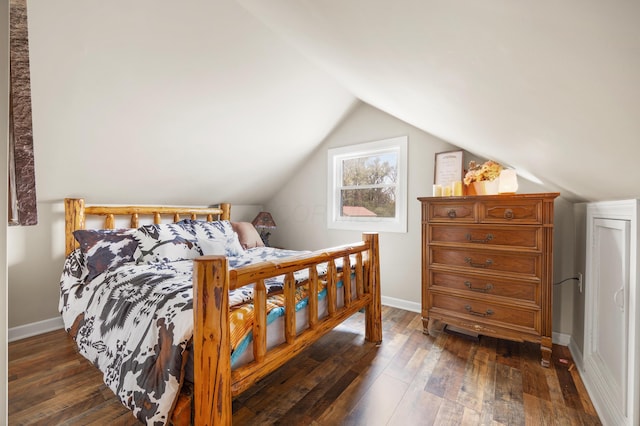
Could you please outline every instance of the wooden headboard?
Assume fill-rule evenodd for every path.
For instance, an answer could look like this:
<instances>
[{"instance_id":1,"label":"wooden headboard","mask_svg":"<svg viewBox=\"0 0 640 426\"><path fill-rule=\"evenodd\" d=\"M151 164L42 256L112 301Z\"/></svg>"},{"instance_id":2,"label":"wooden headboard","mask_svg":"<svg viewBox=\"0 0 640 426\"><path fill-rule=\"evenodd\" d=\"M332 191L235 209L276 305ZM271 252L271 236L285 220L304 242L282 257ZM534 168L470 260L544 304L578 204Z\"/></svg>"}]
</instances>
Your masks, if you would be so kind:
<instances>
[{"instance_id":1,"label":"wooden headboard","mask_svg":"<svg viewBox=\"0 0 640 426\"><path fill-rule=\"evenodd\" d=\"M160 224L163 216L172 218L173 222L177 222L183 218L189 218L194 219L203 218L209 221L218 220L230 220L230 214L231 204L223 203L218 207L181 207L159 206L109 206L85 205L84 199L65 198L65 256L69 255L73 250L79 246L73 234L74 230L85 229L87 216L104 216L104 224L102 229L114 229L116 225L116 217L129 217L129 228L136 228L140 227L140 216L149 218L151 223Z\"/></svg>"}]
</instances>

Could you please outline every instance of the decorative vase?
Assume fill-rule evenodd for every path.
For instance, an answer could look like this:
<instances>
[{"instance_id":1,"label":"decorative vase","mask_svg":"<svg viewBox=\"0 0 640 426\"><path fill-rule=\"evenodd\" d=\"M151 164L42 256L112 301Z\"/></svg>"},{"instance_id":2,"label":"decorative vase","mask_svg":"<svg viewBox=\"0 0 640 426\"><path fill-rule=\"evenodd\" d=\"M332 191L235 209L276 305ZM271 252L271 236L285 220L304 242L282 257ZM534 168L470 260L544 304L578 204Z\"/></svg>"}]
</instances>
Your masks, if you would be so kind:
<instances>
[{"instance_id":1,"label":"decorative vase","mask_svg":"<svg viewBox=\"0 0 640 426\"><path fill-rule=\"evenodd\" d=\"M495 195L499 193L499 178L497 178L491 181L484 181L485 191L485 195Z\"/></svg>"},{"instance_id":2,"label":"decorative vase","mask_svg":"<svg viewBox=\"0 0 640 426\"><path fill-rule=\"evenodd\" d=\"M499 181L500 180L496 179L492 181L480 181L472 182L469 188L470 189L469 194L472 195L489 195L494 195L498 194Z\"/></svg>"}]
</instances>

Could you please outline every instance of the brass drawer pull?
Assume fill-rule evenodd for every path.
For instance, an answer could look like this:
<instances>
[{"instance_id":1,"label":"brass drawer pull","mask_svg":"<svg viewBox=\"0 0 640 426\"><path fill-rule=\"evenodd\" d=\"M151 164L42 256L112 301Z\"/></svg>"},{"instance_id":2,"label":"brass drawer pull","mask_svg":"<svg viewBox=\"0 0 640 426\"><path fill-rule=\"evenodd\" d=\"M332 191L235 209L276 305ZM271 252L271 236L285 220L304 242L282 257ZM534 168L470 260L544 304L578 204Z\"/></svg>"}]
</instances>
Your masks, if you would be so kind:
<instances>
[{"instance_id":1,"label":"brass drawer pull","mask_svg":"<svg viewBox=\"0 0 640 426\"><path fill-rule=\"evenodd\" d=\"M487 309L485 313L477 312L478 311L473 311L472 307L470 305L466 305L464 309L472 315L484 317L486 317L494 314L494 311L490 310L492 309Z\"/></svg>"},{"instance_id":2,"label":"brass drawer pull","mask_svg":"<svg viewBox=\"0 0 640 426\"><path fill-rule=\"evenodd\" d=\"M483 263L474 263L470 257L465 257L464 261L467 263L471 266L477 268L486 268L492 264L494 262L490 259L488 259Z\"/></svg>"},{"instance_id":3,"label":"brass drawer pull","mask_svg":"<svg viewBox=\"0 0 640 426\"><path fill-rule=\"evenodd\" d=\"M490 233L486 235L485 239L472 239L472 237L470 233L468 233L467 235L466 233L466 238L469 242L476 243L487 243L491 241L494 237L492 233L491 235Z\"/></svg>"},{"instance_id":4,"label":"brass drawer pull","mask_svg":"<svg viewBox=\"0 0 640 426\"><path fill-rule=\"evenodd\" d=\"M467 286L470 290L480 292L488 292L493 289L493 285L491 283L487 283L484 288L478 288L480 287L473 288L471 282L465 280L464 285Z\"/></svg>"},{"instance_id":5,"label":"brass drawer pull","mask_svg":"<svg viewBox=\"0 0 640 426\"><path fill-rule=\"evenodd\" d=\"M514 214L512 209L506 209L504 213L504 218L508 220L510 220L514 218Z\"/></svg>"},{"instance_id":6,"label":"brass drawer pull","mask_svg":"<svg viewBox=\"0 0 640 426\"><path fill-rule=\"evenodd\" d=\"M457 217L457 214L455 209L449 209L447 213L448 217L453 219Z\"/></svg>"}]
</instances>

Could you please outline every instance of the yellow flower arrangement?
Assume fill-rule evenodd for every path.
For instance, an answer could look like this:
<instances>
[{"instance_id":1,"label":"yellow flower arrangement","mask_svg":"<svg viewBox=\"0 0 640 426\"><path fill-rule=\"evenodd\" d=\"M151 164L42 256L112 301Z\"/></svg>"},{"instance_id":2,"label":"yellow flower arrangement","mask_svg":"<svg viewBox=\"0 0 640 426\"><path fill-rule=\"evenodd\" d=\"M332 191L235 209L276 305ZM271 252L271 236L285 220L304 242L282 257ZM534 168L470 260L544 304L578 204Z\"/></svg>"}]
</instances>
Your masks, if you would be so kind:
<instances>
[{"instance_id":1,"label":"yellow flower arrangement","mask_svg":"<svg viewBox=\"0 0 640 426\"><path fill-rule=\"evenodd\" d=\"M478 166L475 161L470 161L469 165L469 169L466 174L464 178L464 183L469 186L472 182L481 181L490 181L494 180L499 177L500 173L503 168L500 164L492 160L489 160L484 163Z\"/></svg>"}]
</instances>

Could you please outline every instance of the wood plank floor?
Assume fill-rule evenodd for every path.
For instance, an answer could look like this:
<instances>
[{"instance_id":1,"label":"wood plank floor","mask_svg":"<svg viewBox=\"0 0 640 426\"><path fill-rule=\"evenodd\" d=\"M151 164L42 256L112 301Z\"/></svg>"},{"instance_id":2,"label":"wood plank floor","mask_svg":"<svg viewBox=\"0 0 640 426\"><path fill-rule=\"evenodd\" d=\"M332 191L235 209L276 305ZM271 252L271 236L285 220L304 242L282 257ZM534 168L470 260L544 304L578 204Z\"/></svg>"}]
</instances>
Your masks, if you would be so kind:
<instances>
[{"instance_id":1,"label":"wood plank floor","mask_svg":"<svg viewBox=\"0 0 640 426\"><path fill-rule=\"evenodd\" d=\"M537 346L484 337L477 341L444 333L436 338L422 334L420 314L383 306L384 342L378 347L363 340L363 314L357 314L293 360L233 400L234 424L261 425L595 425L601 424L566 347L554 346L553 361L551 368L541 368L539 360L540 354ZM134 425L139 424L105 386L100 375L90 363L76 353L72 342L63 331L56 331L9 344L9 425Z\"/></svg>"}]
</instances>

